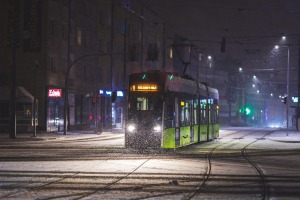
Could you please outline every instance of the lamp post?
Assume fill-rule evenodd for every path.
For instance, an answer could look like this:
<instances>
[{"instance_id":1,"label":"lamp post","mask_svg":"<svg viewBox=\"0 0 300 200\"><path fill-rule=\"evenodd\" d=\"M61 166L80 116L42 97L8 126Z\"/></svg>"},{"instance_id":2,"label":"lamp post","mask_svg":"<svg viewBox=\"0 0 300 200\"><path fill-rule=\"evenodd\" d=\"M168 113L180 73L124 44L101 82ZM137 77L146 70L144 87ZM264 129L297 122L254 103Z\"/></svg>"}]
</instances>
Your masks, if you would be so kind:
<instances>
[{"instance_id":1,"label":"lamp post","mask_svg":"<svg viewBox=\"0 0 300 200\"><path fill-rule=\"evenodd\" d=\"M208 83L208 68L211 68L212 64L211 61L212 63L212 56L208 55L207 57L207 61L206 74L206 83Z\"/></svg>"},{"instance_id":2,"label":"lamp post","mask_svg":"<svg viewBox=\"0 0 300 200\"><path fill-rule=\"evenodd\" d=\"M35 63L33 69L32 69L34 73L34 93L33 108L33 133L32 137L36 137L37 136L36 133L36 116L37 118L36 111L37 113L36 106L36 101L37 103L36 98L36 73L38 69L38 65L39 65L38 61L35 61Z\"/></svg>"},{"instance_id":3,"label":"lamp post","mask_svg":"<svg viewBox=\"0 0 300 200\"><path fill-rule=\"evenodd\" d=\"M287 74L286 91L286 99L287 97L286 104L286 111L287 125L286 123L287 127L287 134L286 134L288 137L289 133L289 80L290 74L289 76L290 72L289 74L290 68L290 45L283 45L280 47L284 47L287 48L288 52L287 50ZM278 49L279 47L279 45L276 45L275 48Z\"/></svg>"},{"instance_id":4,"label":"lamp post","mask_svg":"<svg viewBox=\"0 0 300 200\"><path fill-rule=\"evenodd\" d=\"M290 50L289 46L287 46L288 50L288 54L287 67L287 100L286 104L287 108L287 137L289 133L288 127L289 129L289 78L290 62Z\"/></svg>"}]
</instances>

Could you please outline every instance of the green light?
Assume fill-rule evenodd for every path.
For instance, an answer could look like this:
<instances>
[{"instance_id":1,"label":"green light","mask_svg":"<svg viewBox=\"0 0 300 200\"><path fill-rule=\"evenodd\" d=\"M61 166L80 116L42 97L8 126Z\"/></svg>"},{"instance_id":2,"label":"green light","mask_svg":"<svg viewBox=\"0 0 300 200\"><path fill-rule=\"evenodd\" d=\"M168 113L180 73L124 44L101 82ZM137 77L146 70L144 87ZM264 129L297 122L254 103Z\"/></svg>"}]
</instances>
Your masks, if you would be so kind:
<instances>
[{"instance_id":1,"label":"green light","mask_svg":"<svg viewBox=\"0 0 300 200\"><path fill-rule=\"evenodd\" d=\"M250 115L251 111L248 107L245 109L245 111L246 115Z\"/></svg>"},{"instance_id":2,"label":"green light","mask_svg":"<svg viewBox=\"0 0 300 200\"><path fill-rule=\"evenodd\" d=\"M142 77L142 79L143 81L146 77L146 73L144 73Z\"/></svg>"},{"instance_id":3,"label":"green light","mask_svg":"<svg viewBox=\"0 0 300 200\"><path fill-rule=\"evenodd\" d=\"M173 75L169 75L169 80L173 80L174 79L174 75L172 74Z\"/></svg>"}]
</instances>

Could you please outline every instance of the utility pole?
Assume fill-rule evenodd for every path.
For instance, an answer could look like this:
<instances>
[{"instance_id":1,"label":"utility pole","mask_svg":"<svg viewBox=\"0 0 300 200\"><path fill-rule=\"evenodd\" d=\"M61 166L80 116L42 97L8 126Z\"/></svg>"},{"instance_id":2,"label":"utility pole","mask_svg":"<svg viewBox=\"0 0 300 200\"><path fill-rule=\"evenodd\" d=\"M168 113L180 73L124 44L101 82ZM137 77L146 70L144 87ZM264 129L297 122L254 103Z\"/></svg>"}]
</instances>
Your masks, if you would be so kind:
<instances>
[{"instance_id":1,"label":"utility pole","mask_svg":"<svg viewBox=\"0 0 300 200\"><path fill-rule=\"evenodd\" d=\"M36 116L37 118L36 111L37 113L36 107L37 109L36 105L36 101L37 103L36 98L36 75L38 68L38 61L36 61L32 70L33 70L34 76L34 93L33 108L33 114L32 112L33 118L33 137L34 137L38 136L36 134Z\"/></svg>"},{"instance_id":2,"label":"utility pole","mask_svg":"<svg viewBox=\"0 0 300 200\"><path fill-rule=\"evenodd\" d=\"M65 84L64 99L64 134L65 136L68 129L69 131L69 120L68 97L68 86L69 85ZM67 63L68 69L66 70L69 70L70 62L70 50L71 32L71 0L69 0L68 5L69 8L68 13L68 39L67 56ZM68 83L68 80L65 80L65 83ZM66 79L70 77L66 76Z\"/></svg>"},{"instance_id":3,"label":"utility pole","mask_svg":"<svg viewBox=\"0 0 300 200\"><path fill-rule=\"evenodd\" d=\"M110 48L111 52L111 66L110 70L111 80L111 91L112 93L115 89L114 84L114 57L113 53L114 49L114 19L115 5L114 0L112 0L111 3L111 44ZM112 130L112 107L113 109L112 105L113 105L111 101L111 111L109 112L110 119L109 121L110 127Z\"/></svg>"},{"instance_id":4,"label":"utility pole","mask_svg":"<svg viewBox=\"0 0 300 200\"><path fill-rule=\"evenodd\" d=\"M299 43L298 48L299 48L298 51L298 96L297 111L297 129L299 132L300 126L299 128L300 124L300 112L299 108L300 104L299 100L300 92L300 40L299 38L298 45Z\"/></svg>"},{"instance_id":5,"label":"utility pole","mask_svg":"<svg viewBox=\"0 0 300 200\"><path fill-rule=\"evenodd\" d=\"M17 85L16 76L16 52L18 37L18 32L19 18L18 20L19 12L19 1L15 0L11 3L10 11L12 24L12 28L11 35L12 33L11 42L11 52L12 58L11 75L10 96L10 124L10 129L9 138L16 138L16 89Z\"/></svg>"}]
</instances>

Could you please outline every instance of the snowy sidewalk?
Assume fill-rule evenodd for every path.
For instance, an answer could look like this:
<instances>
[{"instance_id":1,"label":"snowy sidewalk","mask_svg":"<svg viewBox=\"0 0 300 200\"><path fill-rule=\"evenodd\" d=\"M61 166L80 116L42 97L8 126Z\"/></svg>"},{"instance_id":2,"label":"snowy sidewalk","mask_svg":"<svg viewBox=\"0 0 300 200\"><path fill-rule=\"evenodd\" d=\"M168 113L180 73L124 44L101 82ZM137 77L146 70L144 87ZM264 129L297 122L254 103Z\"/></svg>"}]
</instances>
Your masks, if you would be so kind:
<instances>
[{"instance_id":1,"label":"snowy sidewalk","mask_svg":"<svg viewBox=\"0 0 300 200\"><path fill-rule=\"evenodd\" d=\"M266 137L270 140L281 142L294 143L300 143L300 131L292 130L280 129L275 131Z\"/></svg>"},{"instance_id":2,"label":"snowy sidewalk","mask_svg":"<svg viewBox=\"0 0 300 200\"><path fill-rule=\"evenodd\" d=\"M18 133L16 134L16 138L11 138L9 137L9 133L0 133L0 141L10 142L17 141L28 141L47 140L58 140L56 139L63 140L73 139L86 138L93 138L101 136L116 134L124 134L123 132L119 131L114 131L110 132L106 131L101 133L94 133L94 131L67 131L66 135L62 132L37 132L35 137L34 138L33 133Z\"/></svg>"}]
</instances>

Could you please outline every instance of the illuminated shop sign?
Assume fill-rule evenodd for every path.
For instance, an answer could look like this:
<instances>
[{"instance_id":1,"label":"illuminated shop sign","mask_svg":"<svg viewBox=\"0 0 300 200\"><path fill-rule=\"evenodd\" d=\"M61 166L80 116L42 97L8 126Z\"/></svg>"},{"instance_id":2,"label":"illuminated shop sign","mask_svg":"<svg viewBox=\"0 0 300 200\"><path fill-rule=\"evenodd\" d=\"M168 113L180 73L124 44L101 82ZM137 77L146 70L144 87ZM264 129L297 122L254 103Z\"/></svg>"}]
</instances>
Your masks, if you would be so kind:
<instances>
[{"instance_id":1,"label":"illuminated shop sign","mask_svg":"<svg viewBox=\"0 0 300 200\"><path fill-rule=\"evenodd\" d=\"M117 97L123 97L124 95L123 91L116 91Z\"/></svg>"},{"instance_id":2,"label":"illuminated shop sign","mask_svg":"<svg viewBox=\"0 0 300 200\"><path fill-rule=\"evenodd\" d=\"M99 92L100 95L109 96L113 95L111 94L113 93L109 90L104 90L100 89Z\"/></svg>"},{"instance_id":3,"label":"illuminated shop sign","mask_svg":"<svg viewBox=\"0 0 300 200\"><path fill-rule=\"evenodd\" d=\"M292 100L294 103L298 103L298 96L294 96L293 95Z\"/></svg>"},{"instance_id":4,"label":"illuminated shop sign","mask_svg":"<svg viewBox=\"0 0 300 200\"><path fill-rule=\"evenodd\" d=\"M58 98L62 97L62 89L49 89L48 92L48 97Z\"/></svg>"},{"instance_id":5,"label":"illuminated shop sign","mask_svg":"<svg viewBox=\"0 0 300 200\"><path fill-rule=\"evenodd\" d=\"M104 96L111 97L112 95L112 94L111 90L104 90L100 89L99 92L99 94ZM124 97L124 92L123 91L117 90L116 93L117 97Z\"/></svg>"}]
</instances>

